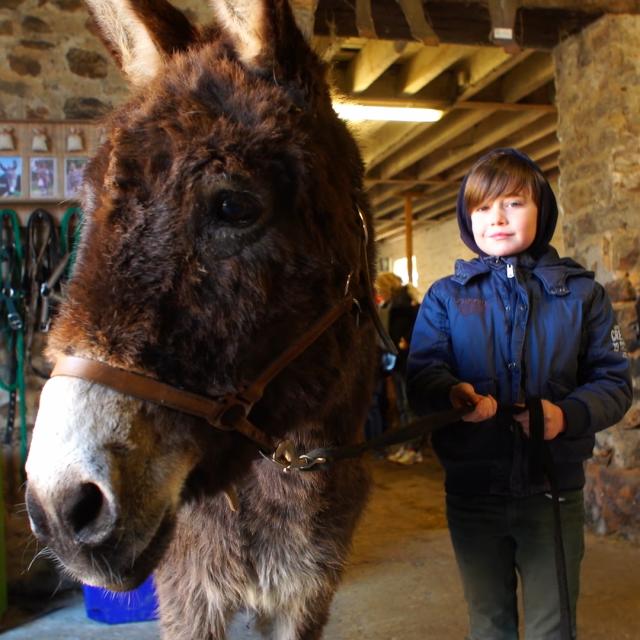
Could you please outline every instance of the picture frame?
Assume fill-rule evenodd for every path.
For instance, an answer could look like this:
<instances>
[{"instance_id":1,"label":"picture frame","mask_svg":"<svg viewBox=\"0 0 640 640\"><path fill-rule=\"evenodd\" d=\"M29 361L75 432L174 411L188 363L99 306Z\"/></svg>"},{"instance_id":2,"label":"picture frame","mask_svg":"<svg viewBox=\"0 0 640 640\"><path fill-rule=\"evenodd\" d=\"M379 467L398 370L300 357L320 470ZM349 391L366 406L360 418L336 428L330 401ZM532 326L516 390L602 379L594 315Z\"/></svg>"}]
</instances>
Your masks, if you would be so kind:
<instances>
[{"instance_id":1,"label":"picture frame","mask_svg":"<svg viewBox=\"0 0 640 640\"><path fill-rule=\"evenodd\" d=\"M8 156L0 156L0 199L17 198L21 198L25 192L25 186L23 174L23 160L21 156L13 155Z\"/></svg>"},{"instance_id":2,"label":"picture frame","mask_svg":"<svg viewBox=\"0 0 640 640\"><path fill-rule=\"evenodd\" d=\"M381 272L385 272L389 271L389 258L387 257L383 257L379 258L379 271Z\"/></svg>"},{"instance_id":3,"label":"picture frame","mask_svg":"<svg viewBox=\"0 0 640 640\"><path fill-rule=\"evenodd\" d=\"M65 198L74 199L78 199L80 194L80 188L82 184L84 171L89 159L87 156L67 156L64 161L64 194Z\"/></svg>"},{"instance_id":4,"label":"picture frame","mask_svg":"<svg viewBox=\"0 0 640 640\"><path fill-rule=\"evenodd\" d=\"M50 156L39 156L30 158L29 168L30 180L30 191L29 193L31 198L53 198L58 196L57 158Z\"/></svg>"}]
</instances>

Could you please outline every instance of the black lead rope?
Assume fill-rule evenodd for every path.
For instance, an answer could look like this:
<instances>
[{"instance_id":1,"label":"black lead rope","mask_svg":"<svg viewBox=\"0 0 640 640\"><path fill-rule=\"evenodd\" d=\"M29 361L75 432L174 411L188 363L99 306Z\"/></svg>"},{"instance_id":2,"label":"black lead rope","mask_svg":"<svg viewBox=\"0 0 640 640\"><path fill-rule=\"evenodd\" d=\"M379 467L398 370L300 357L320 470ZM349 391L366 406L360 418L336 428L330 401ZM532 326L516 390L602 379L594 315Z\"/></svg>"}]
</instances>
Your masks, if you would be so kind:
<instances>
[{"instance_id":1,"label":"black lead rope","mask_svg":"<svg viewBox=\"0 0 640 640\"><path fill-rule=\"evenodd\" d=\"M548 443L544 439L544 414L540 398L529 398L526 403L529 411L530 439L531 452L530 457L530 470L531 480L536 483L542 483L546 474L551 490L554 519L554 540L556 571L561 617L561 640L572 640L573 636L572 625L572 615L569 594L565 554L563 541L560 508L560 499L555 468Z\"/></svg>"},{"instance_id":2,"label":"black lead rope","mask_svg":"<svg viewBox=\"0 0 640 640\"><path fill-rule=\"evenodd\" d=\"M321 469L334 462L358 457L370 450L380 449L392 445L413 440L433 432L447 425L458 421L461 417L469 412L470 408L466 407L461 409L451 409L429 415L412 421L409 426L383 434L366 442L352 445L317 448L304 454L305 464L296 468L303 471Z\"/></svg>"}]
</instances>

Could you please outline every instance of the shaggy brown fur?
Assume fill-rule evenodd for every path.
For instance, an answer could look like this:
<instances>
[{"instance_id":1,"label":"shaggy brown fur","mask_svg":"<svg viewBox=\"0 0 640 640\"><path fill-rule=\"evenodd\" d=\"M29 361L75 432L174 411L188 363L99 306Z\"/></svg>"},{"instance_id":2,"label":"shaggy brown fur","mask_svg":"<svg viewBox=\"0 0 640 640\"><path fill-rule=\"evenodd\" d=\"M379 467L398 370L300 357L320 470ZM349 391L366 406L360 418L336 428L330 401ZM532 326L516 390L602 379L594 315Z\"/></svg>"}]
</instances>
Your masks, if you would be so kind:
<instances>
[{"instance_id":1,"label":"shaggy brown fur","mask_svg":"<svg viewBox=\"0 0 640 640\"><path fill-rule=\"evenodd\" d=\"M210 396L228 393L248 381L342 297L348 274L353 273L353 294L363 299L370 284L363 269L362 231L356 209L367 210L362 194L362 165L355 143L332 109L322 67L305 43L284 0L214 2L219 25L201 33L181 16L179 32L171 31L173 10L163 1L138 3L112 0L117 7L125 6L130 29L148 31L165 65L145 87L111 116L109 139L87 170L84 203L86 221L76 271L49 343L51 359L62 353L96 358ZM73 545L43 526L33 528L73 569L105 560L104 583L122 588L139 582L155 562L164 637L171 640L223 639L226 621L237 608L248 607L270 621L272 637L283 640L320 638L354 527L365 502L368 480L360 462L345 462L312 474L285 474L257 455L256 446L240 437L216 432L198 421L155 407L145 407L138 439L126 442L130 457L138 450L153 451L154 441L164 442L164 430L173 430L171 445L189 470L177 504L154 537L155 550L138 563L119 560L131 552L113 536L97 551L88 544ZM303 450L358 440L370 399L374 359L374 332L369 318L348 315L272 382L251 415L252 422L275 437L289 437ZM125 528L128 513L144 518L145 501L138 491L154 491L151 480L126 478L118 507ZM42 525L53 519L43 502L44 491L33 485L28 499L33 521ZM241 508L231 513L220 490L232 484L237 488ZM152 476L153 457L141 462Z\"/></svg>"}]
</instances>

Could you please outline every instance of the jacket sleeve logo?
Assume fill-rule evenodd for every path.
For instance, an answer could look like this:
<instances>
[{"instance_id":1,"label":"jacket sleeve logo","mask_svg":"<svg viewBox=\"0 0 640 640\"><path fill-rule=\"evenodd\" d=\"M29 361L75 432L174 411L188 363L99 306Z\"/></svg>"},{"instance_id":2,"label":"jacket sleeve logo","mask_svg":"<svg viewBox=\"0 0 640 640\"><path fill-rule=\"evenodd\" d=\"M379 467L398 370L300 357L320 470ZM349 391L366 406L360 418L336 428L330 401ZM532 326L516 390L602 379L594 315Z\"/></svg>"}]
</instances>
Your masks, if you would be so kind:
<instances>
[{"instance_id":1,"label":"jacket sleeve logo","mask_svg":"<svg viewBox=\"0 0 640 640\"><path fill-rule=\"evenodd\" d=\"M614 351L622 353L626 358L627 352L626 345L624 340L620 326L617 324L611 329L611 336L612 344Z\"/></svg>"}]
</instances>

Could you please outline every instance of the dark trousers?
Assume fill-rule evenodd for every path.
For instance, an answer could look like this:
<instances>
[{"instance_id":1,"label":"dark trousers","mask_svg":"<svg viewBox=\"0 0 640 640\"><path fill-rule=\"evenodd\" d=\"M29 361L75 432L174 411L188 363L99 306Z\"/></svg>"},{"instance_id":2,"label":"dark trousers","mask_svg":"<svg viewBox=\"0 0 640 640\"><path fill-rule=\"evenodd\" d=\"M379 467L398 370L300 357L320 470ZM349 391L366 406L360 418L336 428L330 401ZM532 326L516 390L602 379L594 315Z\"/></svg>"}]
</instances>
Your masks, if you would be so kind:
<instances>
[{"instance_id":1,"label":"dark trousers","mask_svg":"<svg viewBox=\"0 0 640 640\"><path fill-rule=\"evenodd\" d=\"M545 495L517 498L497 496L459 496L447 495L447 515L450 533L463 584L469 614L470 630L468 640L518 640L517 575L521 578L524 615L525 640L560 640L560 610L555 561L553 512L551 499ZM561 493L561 519L575 638L575 615L579 589L580 564L584 554L584 507L582 490Z\"/></svg>"}]
</instances>

